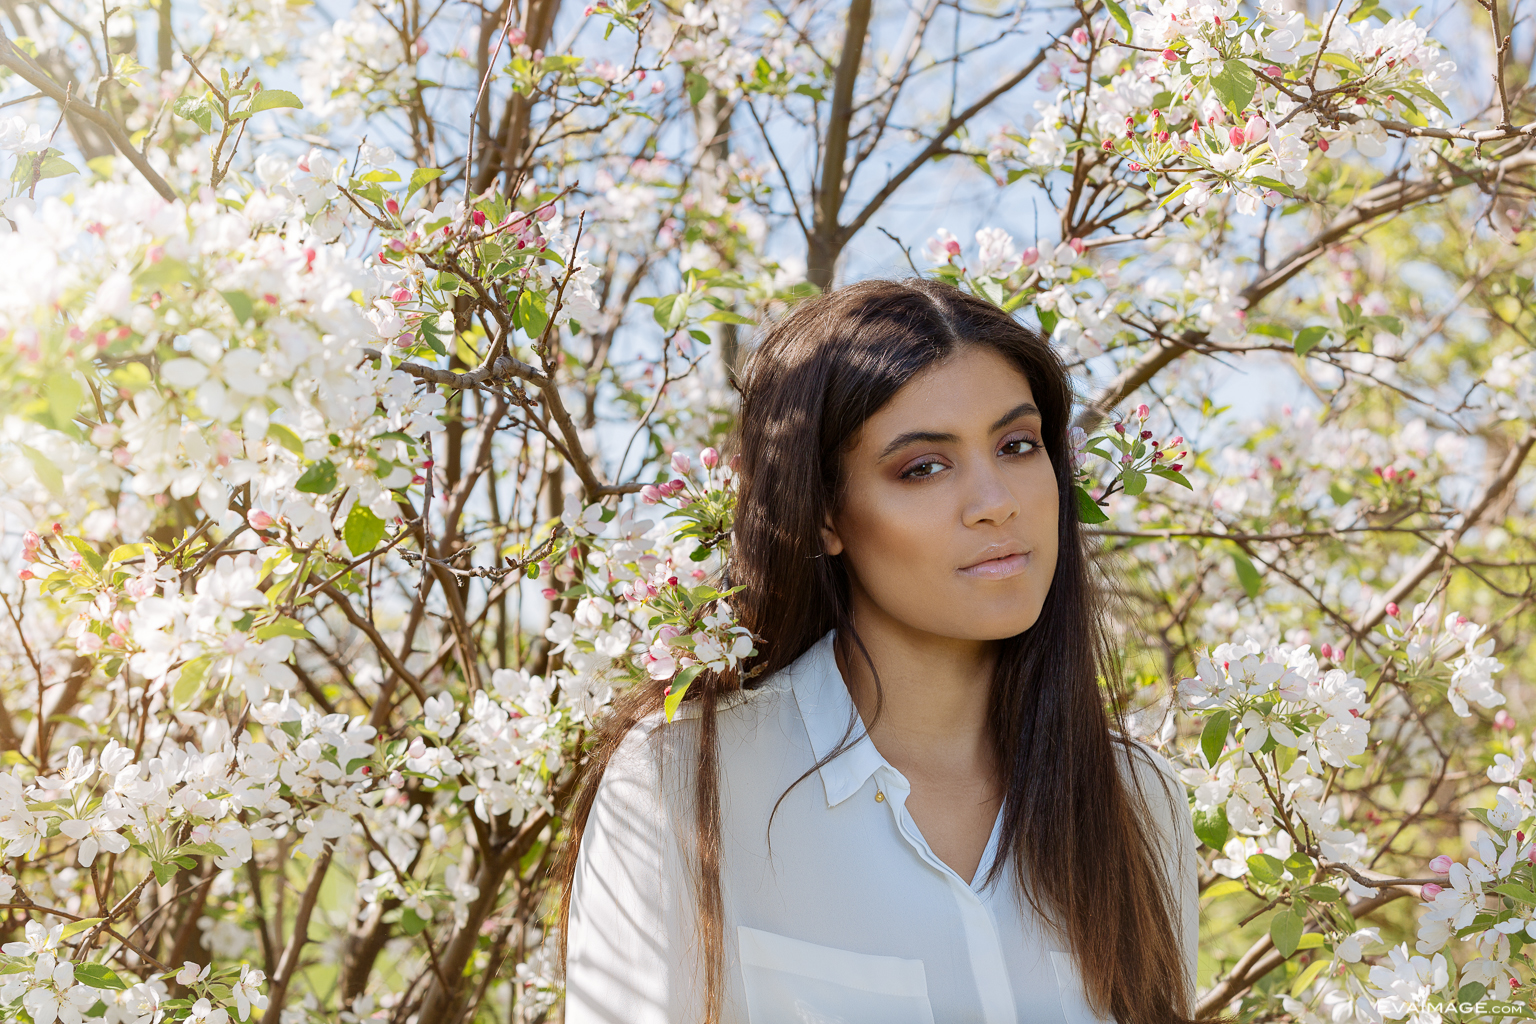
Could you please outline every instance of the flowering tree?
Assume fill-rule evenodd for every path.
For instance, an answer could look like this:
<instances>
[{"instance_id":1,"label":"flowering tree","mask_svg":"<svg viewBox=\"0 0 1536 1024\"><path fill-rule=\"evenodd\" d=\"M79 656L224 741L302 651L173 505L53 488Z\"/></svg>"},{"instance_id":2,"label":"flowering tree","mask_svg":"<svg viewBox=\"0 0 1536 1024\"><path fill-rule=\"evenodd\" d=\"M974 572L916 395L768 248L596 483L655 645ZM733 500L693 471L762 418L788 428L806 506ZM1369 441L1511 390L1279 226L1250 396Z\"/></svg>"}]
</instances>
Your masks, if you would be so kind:
<instances>
[{"instance_id":1,"label":"flowering tree","mask_svg":"<svg viewBox=\"0 0 1536 1024\"><path fill-rule=\"evenodd\" d=\"M25 1022L534 1021L558 1013L549 871L590 725L622 687L661 687L673 713L701 668L732 669L755 652L715 582L732 526L731 383L749 327L850 270L850 252L875 245L1039 322L1081 377L1076 497L1125 593L1124 667L1136 728L1184 770L1207 863L1201 1009L1306 1020L1425 1020L1444 1001L1499 1000L1496 1016L1528 1016L1536 928L1536 809L1521 729L1533 600L1528 458L1536 437L1529 211L1533 156L1527 32L1490 2L1410 16L1372 1L1321 7L1095 0L1061 8L838 4L380 2L336 10L212 0L196 10L157 4L7 3L0 38L0 146L14 157L0 235L0 604L0 1013ZM1035 218L926 241L888 229L945 172ZM1227 408L1245 368L1290 402L1258 419ZM1492 43L1448 52L1429 37L1430 20Z\"/></svg>"}]
</instances>

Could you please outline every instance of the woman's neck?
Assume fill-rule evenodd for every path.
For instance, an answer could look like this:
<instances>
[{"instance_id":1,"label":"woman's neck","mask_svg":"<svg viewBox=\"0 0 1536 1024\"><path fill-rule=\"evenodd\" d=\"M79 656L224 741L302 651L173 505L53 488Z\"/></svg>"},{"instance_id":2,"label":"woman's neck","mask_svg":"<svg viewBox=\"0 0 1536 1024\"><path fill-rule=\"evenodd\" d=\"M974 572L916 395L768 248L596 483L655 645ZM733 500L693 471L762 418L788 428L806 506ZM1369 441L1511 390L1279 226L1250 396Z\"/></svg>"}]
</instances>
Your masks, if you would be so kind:
<instances>
[{"instance_id":1,"label":"woman's neck","mask_svg":"<svg viewBox=\"0 0 1536 1024\"><path fill-rule=\"evenodd\" d=\"M867 603L855 600L855 624L879 679L878 715L875 677L856 644L837 652L838 667L878 752L903 774L995 777L995 754L988 724L991 678L997 655L997 642L961 640L920 633L885 616Z\"/></svg>"}]
</instances>

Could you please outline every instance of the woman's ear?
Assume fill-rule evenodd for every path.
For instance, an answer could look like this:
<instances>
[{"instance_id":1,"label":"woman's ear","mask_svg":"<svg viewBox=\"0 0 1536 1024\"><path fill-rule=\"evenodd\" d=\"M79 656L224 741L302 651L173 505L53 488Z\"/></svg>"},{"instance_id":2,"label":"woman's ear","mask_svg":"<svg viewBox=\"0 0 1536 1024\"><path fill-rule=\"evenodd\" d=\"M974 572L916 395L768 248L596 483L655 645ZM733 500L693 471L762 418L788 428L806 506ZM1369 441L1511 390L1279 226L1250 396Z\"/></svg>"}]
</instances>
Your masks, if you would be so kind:
<instances>
[{"instance_id":1,"label":"woman's ear","mask_svg":"<svg viewBox=\"0 0 1536 1024\"><path fill-rule=\"evenodd\" d=\"M828 517L821 530L823 541L823 553L830 556L836 556L843 551L844 545L830 517Z\"/></svg>"}]
</instances>

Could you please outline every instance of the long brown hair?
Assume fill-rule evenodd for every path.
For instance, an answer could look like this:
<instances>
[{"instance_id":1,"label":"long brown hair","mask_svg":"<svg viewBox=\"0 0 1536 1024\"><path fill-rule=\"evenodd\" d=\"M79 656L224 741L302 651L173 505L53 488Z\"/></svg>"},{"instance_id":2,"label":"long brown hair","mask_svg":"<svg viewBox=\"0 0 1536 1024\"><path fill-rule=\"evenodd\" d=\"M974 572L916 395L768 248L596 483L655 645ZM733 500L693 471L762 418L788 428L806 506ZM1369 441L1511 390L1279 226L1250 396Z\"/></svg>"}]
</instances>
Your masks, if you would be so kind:
<instances>
[{"instance_id":1,"label":"long brown hair","mask_svg":"<svg viewBox=\"0 0 1536 1024\"><path fill-rule=\"evenodd\" d=\"M833 628L844 655L863 650L854 627L848 576L840 558L822 556L821 526L838 511L843 457L865 422L917 374L966 344L992 348L1023 372L1042 414L1043 440L1055 473L1059 500L1059 553L1049 595L1034 626L1001 642L990 694L990 723L1006 789L998 856L984 881L990 885L1010 864L1018 887L1036 913L1056 924L1077 958L1088 1001L1123 1024L1180 1024L1190 1019L1193 999L1184 975L1174 889L1160 862L1144 796L1126 786L1115 759L1127 757L1121 688L1103 616L1103 588L1096 582L1075 503L1068 435L1073 396L1067 370L1045 339L991 303L936 280L860 282L804 301L766 331L743 372L741 407L733 446L740 456L740 491L725 582L744 587L732 600L742 622L760 638L759 653L742 675L704 673L686 694L699 705L694 787L697 922L704 962L706 1022L718 1020L724 980L717 705L729 692L752 687L796 659ZM569 835L559 867L562 960L577 851L603 770L631 725L661 709L665 682L634 686L619 698L601 726L565 824Z\"/></svg>"}]
</instances>

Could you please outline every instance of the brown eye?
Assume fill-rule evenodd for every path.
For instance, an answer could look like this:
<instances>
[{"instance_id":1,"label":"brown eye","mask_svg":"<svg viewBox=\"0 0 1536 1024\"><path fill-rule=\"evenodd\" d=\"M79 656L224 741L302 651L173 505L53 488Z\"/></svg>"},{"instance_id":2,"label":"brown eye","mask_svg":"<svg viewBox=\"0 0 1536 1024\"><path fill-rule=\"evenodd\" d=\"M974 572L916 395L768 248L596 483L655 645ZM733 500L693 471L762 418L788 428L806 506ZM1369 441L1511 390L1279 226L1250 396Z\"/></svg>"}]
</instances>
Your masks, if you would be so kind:
<instances>
[{"instance_id":1,"label":"brown eye","mask_svg":"<svg viewBox=\"0 0 1536 1024\"><path fill-rule=\"evenodd\" d=\"M900 474L902 479L929 477L947 467L937 459L926 459L914 464Z\"/></svg>"},{"instance_id":2,"label":"brown eye","mask_svg":"<svg viewBox=\"0 0 1536 1024\"><path fill-rule=\"evenodd\" d=\"M1041 443L1030 437L1024 436L1005 441L1000 447L1000 453L1007 455L1026 455L1043 448ZM1027 446L1021 450L1019 446Z\"/></svg>"}]
</instances>

